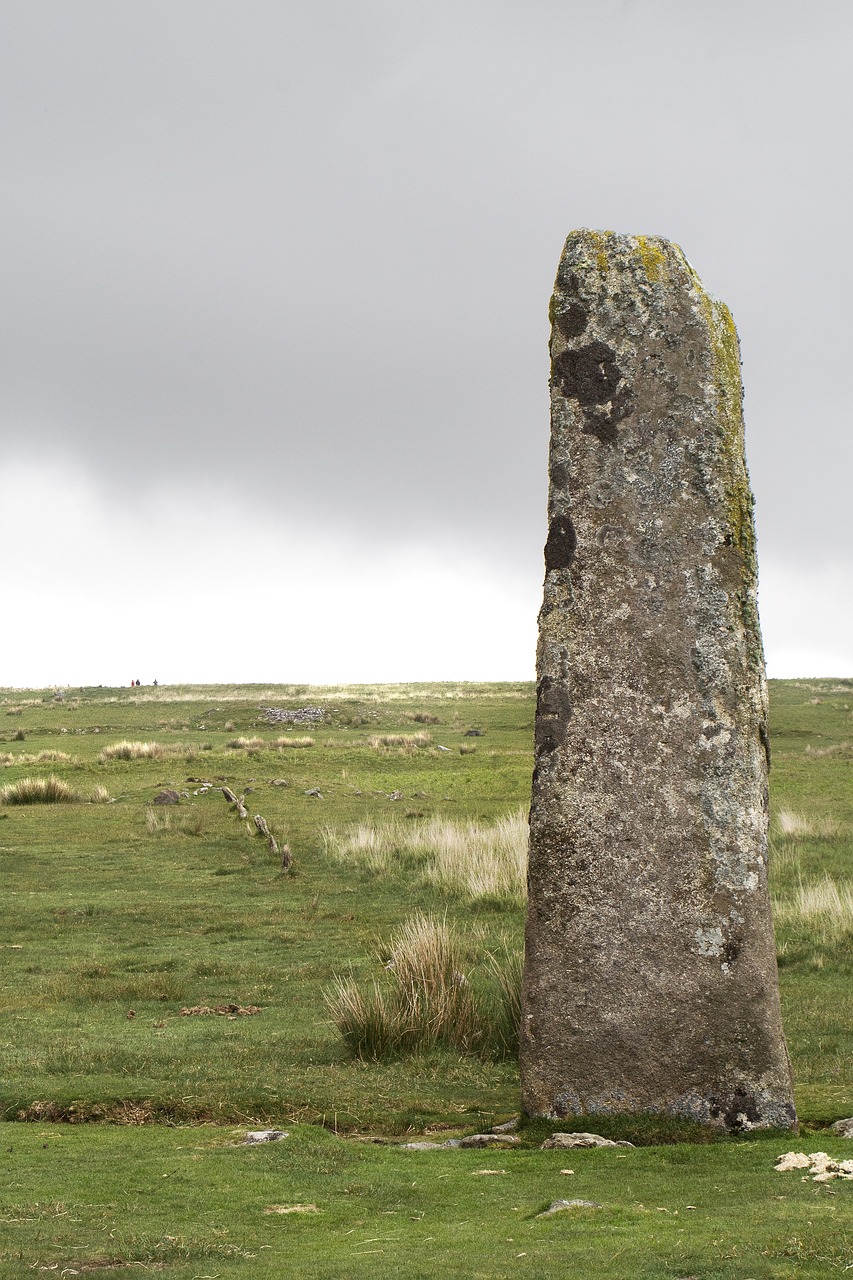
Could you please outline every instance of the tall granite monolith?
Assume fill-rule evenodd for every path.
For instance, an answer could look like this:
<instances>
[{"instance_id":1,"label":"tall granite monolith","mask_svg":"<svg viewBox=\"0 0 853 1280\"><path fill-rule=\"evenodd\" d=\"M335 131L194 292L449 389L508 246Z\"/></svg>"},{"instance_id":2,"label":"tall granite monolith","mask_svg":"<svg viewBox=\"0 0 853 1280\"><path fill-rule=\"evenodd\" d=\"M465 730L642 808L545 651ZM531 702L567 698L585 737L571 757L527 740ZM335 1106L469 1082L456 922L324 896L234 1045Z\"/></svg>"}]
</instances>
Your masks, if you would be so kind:
<instances>
[{"instance_id":1,"label":"tall granite monolith","mask_svg":"<svg viewBox=\"0 0 853 1280\"><path fill-rule=\"evenodd\" d=\"M757 602L752 497L745 463L738 337L728 308L710 297L678 247L662 239L582 230L568 236L551 301L552 410L549 515L540 634L521 1057L523 1106L530 1115L666 1112L730 1130L796 1125L789 1062L782 1032L767 873L767 700Z\"/></svg>"}]
</instances>

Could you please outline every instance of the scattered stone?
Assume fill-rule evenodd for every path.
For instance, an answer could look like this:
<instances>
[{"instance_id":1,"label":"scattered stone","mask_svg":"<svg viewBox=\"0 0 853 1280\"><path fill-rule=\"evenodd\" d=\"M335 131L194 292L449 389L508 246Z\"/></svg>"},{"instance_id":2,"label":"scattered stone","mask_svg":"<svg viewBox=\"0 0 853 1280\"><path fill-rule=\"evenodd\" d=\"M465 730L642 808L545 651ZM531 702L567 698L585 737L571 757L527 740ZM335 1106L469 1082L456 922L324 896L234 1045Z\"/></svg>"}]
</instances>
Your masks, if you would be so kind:
<instances>
[{"instance_id":1,"label":"scattered stone","mask_svg":"<svg viewBox=\"0 0 853 1280\"><path fill-rule=\"evenodd\" d=\"M506 1170L502 1169L480 1169L472 1172L470 1176L479 1176L502 1175L506 1175Z\"/></svg>"},{"instance_id":2,"label":"scattered stone","mask_svg":"<svg viewBox=\"0 0 853 1280\"><path fill-rule=\"evenodd\" d=\"M484 731L476 728L473 728L466 731L464 735L466 737L480 737L484 736Z\"/></svg>"},{"instance_id":3,"label":"scattered stone","mask_svg":"<svg viewBox=\"0 0 853 1280\"><path fill-rule=\"evenodd\" d=\"M416 1141L402 1144L400 1149L409 1150L414 1150L421 1151L442 1149L446 1144L432 1142L430 1141Z\"/></svg>"},{"instance_id":4,"label":"scattered stone","mask_svg":"<svg viewBox=\"0 0 853 1280\"><path fill-rule=\"evenodd\" d=\"M443 752L450 752L450 749L440 744L436 746L436 750Z\"/></svg>"},{"instance_id":5,"label":"scattered stone","mask_svg":"<svg viewBox=\"0 0 853 1280\"><path fill-rule=\"evenodd\" d=\"M587 1200L579 1199L568 1200L564 1199L558 1199L553 1202L548 1209L538 1214L536 1218L544 1218L564 1211L584 1208L599 1209L603 1207L600 1203Z\"/></svg>"},{"instance_id":6,"label":"scattered stone","mask_svg":"<svg viewBox=\"0 0 853 1280\"><path fill-rule=\"evenodd\" d=\"M853 1138L853 1117L842 1119L833 1123L832 1130L836 1135L846 1138Z\"/></svg>"},{"instance_id":7,"label":"scattered stone","mask_svg":"<svg viewBox=\"0 0 853 1280\"><path fill-rule=\"evenodd\" d=\"M325 719L326 713L323 708L315 706L307 706L298 710L290 710L274 708L266 708L262 710L269 725L286 724L319 723Z\"/></svg>"},{"instance_id":8,"label":"scattered stone","mask_svg":"<svg viewBox=\"0 0 853 1280\"><path fill-rule=\"evenodd\" d=\"M492 1126L492 1132L497 1134L513 1132L518 1127L518 1118L514 1117L501 1124L499 1124Z\"/></svg>"},{"instance_id":9,"label":"scattered stone","mask_svg":"<svg viewBox=\"0 0 853 1280\"><path fill-rule=\"evenodd\" d=\"M170 805L179 803L180 799L180 795L176 790L170 789L164 789L154 798L153 803L156 805Z\"/></svg>"},{"instance_id":10,"label":"scattered stone","mask_svg":"<svg viewBox=\"0 0 853 1280\"><path fill-rule=\"evenodd\" d=\"M496 1133L492 1132L470 1135L458 1140L459 1146L465 1149L478 1148L511 1144L516 1144L520 1142L520 1138L509 1133Z\"/></svg>"},{"instance_id":11,"label":"scattered stone","mask_svg":"<svg viewBox=\"0 0 853 1280\"><path fill-rule=\"evenodd\" d=\"M404 794L398 790L394 790L388 795L389 800L394 801L398 801L404 799Z\"/></svg>"},{"instance_id":12,"label":"scattered stone","mask_svg":"<svg viewBox=\"0 0 853 1280\"><path fill-rule=\"evenodd\" d=\"M836 1179L853 1180L853 1160L836 1161L825 1152L814 1152L809 1154L791 1151L777 1158L776 1171L784 1172L807 1168L814 1182L825 1182Z\"/></svg>"},{"instance_id":13,"label":"scattered stone","mask_svg":"<svg viewBox=\"0 0 853 1280\"><path fill-rule=\"evenodd\" d=\"M297 1214L316 1214L321 1212L316 1204L310 1203L309 1204L283 1205L271 1205L264 1208L263 1212L266 1214L276 1214L280 1215Z\"/></svg>"},{"instance_id":14,"label":"scattered stone","mask_svg":"<svg viewBox=\"0 0 853 1280\"><path fill-rule=\"evenodd\" d=\"M319 788L311 788L304 791L304 795L316 798L323 799L323 796Z\"/></svg>"},{"instance_id":15,"label":"scattered stone","mask_svg":"<svg viewBox=\"0 0 853 1280\"><path fill-rule=\"evenodd\" d=\"M222 1004L215 1006L208 1006L204 1005L189 1007L185 1007L180 1010L180 1016L225 1016L231 1018L235 1018L239 1016L248 1016L259 1014L262 1010L257 1006L240 1006L236 1004Z\"/></svg>"},{"instance_id":16,"label":"scattered stone","mask_svg":"<svg viewBox=\"0 0 853 1280\"><path fill-rule=\"evenodd\" d=\"M566 1176L574 1175L574 1169L564 1168L559 1171L561 1175L568 1175Z\"/></svg>"},{"instance_id":17,"label":"scattered stone","mask_svg":"<svg viewBox=\"0 0 853 1280\"><path fill-rule=\"evenodd\" d=\"M544 1142L540 1149L606 1148L627 1147L635 1147L632 1143L622 1140L615 1141L607 1139L602 1136L587 1132L571 1133L557 1132Z\"/></svg>"},{"instance_id":18,"label":"scattered stone","mask_svg":"<svg viewBox=\"0 0 853 1280\"><path fill-rule=\"evenodd\" d=\"M289 1132L270 1129L269 1130L251 1131L247 1132L241 1145L253 1145L277 1141L289 1137Z\"/></svg>"},{"instance_id":19,"label":"scattered stone","mask_svg":"<svg viewBox=\"0 0 853 1280\"><path fill-rule=\"evenodd\" d=\"M285 787L290 785L288 780L284 779L276 779L272 781L270 785L277 787Z\"/></svg>"},{"instance_id":20,"label":"scattered stone","mask_svg":"<svg viewBox=\"0 0 853 1280\"><path fill-rule=\"evenodd\" d=\"M663 1112L731 1131L797 1125L783 1033L767 877L767 695L757 605L752 499L744 455L740 354L729 309L709 296L679 248L661 238L582 230L567 237L551 301L551 414L549 521L537 660L536 754L530 820L530 884L520 1048L523 1111L534 1116Z\"/></svg>"}]
</instances>

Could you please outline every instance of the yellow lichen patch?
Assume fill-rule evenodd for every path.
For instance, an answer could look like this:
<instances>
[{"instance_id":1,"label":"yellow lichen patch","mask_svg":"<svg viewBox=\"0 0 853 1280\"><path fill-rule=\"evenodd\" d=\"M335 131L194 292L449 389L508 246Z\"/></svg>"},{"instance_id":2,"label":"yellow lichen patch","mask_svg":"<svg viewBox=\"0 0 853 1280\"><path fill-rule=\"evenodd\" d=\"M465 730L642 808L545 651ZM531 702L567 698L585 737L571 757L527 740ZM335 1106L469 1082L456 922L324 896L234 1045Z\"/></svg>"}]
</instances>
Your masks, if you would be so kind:
<instances>
[{"instance_id":1,"label":"yellow lichen patch","mask_svg":"<svg viewBox=\"0 0 853 1280\"><path fill-rule=\"evenodd\" d=\"M646 276L650 283L656 283L667 276L667 258L660 241L657 237L641 236L635 238Z\"/></svg>"},{"instance_id":2,"label":"yellow lichen patch","mask_svg":"<svg viewBox=\"0 0 853 1280\"><path fill-rule=\"evenodd\" d=\"M592 251L595 253L598 270L602 273L606 273L608 268L607 245L607 240L613 233L608 232L590 231L588 234Z\"/></svg>"}]
</instances>

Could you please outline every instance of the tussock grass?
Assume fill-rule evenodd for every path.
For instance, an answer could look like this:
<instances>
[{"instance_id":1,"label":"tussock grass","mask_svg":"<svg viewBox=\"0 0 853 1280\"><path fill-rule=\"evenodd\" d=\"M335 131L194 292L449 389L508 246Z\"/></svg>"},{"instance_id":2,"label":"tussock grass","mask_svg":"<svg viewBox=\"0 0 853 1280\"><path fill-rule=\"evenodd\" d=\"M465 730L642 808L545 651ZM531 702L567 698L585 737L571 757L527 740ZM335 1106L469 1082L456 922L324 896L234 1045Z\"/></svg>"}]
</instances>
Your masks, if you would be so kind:
<instances>
[{"instance_id":1,"label":"tussock grass","mask_svg":"<svg viewBox=\"0 0 853 1280\"><path fill-rule=\"evenodd\" d=\"M781 808L774 815L772 827L782 836L793 840L807 838L831 839L841 835L841 826L834 819L824 816L820 817L808 816L792 810Z\"/></svg>"},{"instance_id":2,"label":"tussock grass","mask_svg":"<svg viewBox=\"0 0 853 1280\"><path fill-rule=\"evenodd\" d=\"M68 803L79 799L68 783L54 774L40 777L26 777L0 788L0 804L13 805Z\"/></svg>"},{"instance_id":3,"label":"tussock grass","mask_svg":"<svg viewBox=\"0 0 853 1280\"><path fill-rule=\"evenodd\" d=\"M146 829L150 835L162 831L171 829L171 813L167 810L161 809L147 808L145 814L145 821Z\"/></svg>"},{"instance_id":4,"label":"tussock grass","mask_svg":"<svg viewBox=\"0 0 853 1280\"><path fill-rule=\"evenodd\" d=\"M782 927L805 929L814 934L820 934L824 942L853 930L853 885L838 882L827 873L820 880L800 884L791 896L779 897L774 902L774 914L777 924Z\"/></svg>"},{"instance_id":5,"label":"tussock grass","mask_svg":"<svg viewBox=\"0 0 853 1280\"><path fill-rule=\"evenodd\" d=\"M261 750L267 746L264 740L256 736L249 737L243 736L239 736L231 740L226 744L229 749L238 750Z\"/></svg>"},{"instance_id":6,"label":"tussock grass","mask_svg":"<svg viewBox=\"0 0 853 1280\"><path fill-rule=\"evenodd\" d=\"M392 748L415 749L430 745L432 741L432 735L424 730L411 734L391 733L372 735L368 740L370 746L375 749Z\"/></svg>"},{"instance_id":7,"label":"tussock grass","mask_svg":"<svg viewBox=\"0 0 853 1280\"><path fill-rule=\"evenodd\" d=\"M810 758L815 759L837 756L845 757L853 755L853 743L845 740L844 742L833 744L823 747L816 747L809 744L805 749L805 755Z\"/></svg>"},{"instance_id":8,"label":"tussock grass","mask_svg":"<svg viewBox=\"0 0 853 1280\"><path fill-rule=\"evenodd\" d=\"M472 982L468 953L454 925L419 912L405 921L378 956L384 961L385 985L375 980L363 990L352 976L336 978L324 997L332 1019L350 1050L358 1058L377 1060L445 1045L460 1052L502 1057L517 1048L520 992L520 964L489 955L485 982Z\"/></svg>"},{"instance_id":9,"label":"tussock grass","mask_svg":"<svg viewBox=\"0 0 853 1280\"><path fill-rule=\"evenodd\" d=\"M12 764L16 758L10 753L2 752L4 753L0 753L0 766L6 766Z\"/></svg>"},{"instance_id":10,"label":"tussock grass","mask_svg":"<svg viewBox=\"0 0 853 1280\"><path fill-rule=\"evenodd\" d=\"M102 785L98 784L91 791L88 798L91 803L106 803L110 802L111 798L110 794L107 788Z\"/></svg>"},{"instance_id":11,"label":"tussock grass","mask_svg":"<svg viewBox=\"0 0 853 1280\"><path fill-rule=\"evenodd\" d=\"M123 740L104 747L97 758L103 763L113 761L148 760L175 757L191 760L196 758L199 749L195 745L186 743L176 743L162 744L155 741L133 741Z\"/></svg>"},{"instance_id":12,"label":"tussock grass","mask_svg":"<svg viewBox=\"0 0 853 1280\"><path fill-rule=\"evenodd\" d=\"M104 762L115 760L155 759L163 757L167 750L163 745L153 741L132 741L124 740L104 747L99 754L99 761Z\"/></svg>"},{"instance_id":13,"label":"tussock grass","mask_svg":"<svg viewBox=\"0 0 853 1280\"><path fill-rule=\"evenodd\" d=\"M404 826L397 822L354 825L341 832L329 827L323 833L327 851L337 860L351 863L377 874L393 872L409 864L417 867L422 879L444 890L476 899L491 898L522 903L526 898L528 830L525 811L519 810L500 819L492 827L474 821L458 822L436 817L412 826Z\"/></svg>"},{"instance_id":14,"label":"tussock grass","mask_svg":"<svg viewBox=\"0 0 853 1280\"><path fill-rule=\"evenodd\" d=\"M272 745L279 750L289 748L301 749L310 748L315 745L314 739L310 737L295 737L286 735L276 739Z\"/></svg>"}]
</instances>

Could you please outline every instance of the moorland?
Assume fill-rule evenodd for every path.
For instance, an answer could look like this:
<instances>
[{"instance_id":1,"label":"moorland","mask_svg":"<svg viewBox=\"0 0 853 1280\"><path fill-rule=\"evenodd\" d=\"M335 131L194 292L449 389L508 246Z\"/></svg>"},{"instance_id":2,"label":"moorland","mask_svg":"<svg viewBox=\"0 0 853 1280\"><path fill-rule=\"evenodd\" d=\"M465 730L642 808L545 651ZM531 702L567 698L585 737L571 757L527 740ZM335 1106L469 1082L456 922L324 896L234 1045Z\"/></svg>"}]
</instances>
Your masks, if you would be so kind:
<instances>
[{"instance_id":1,"label":"moorland","mask_svg":"<svg viewBox=\"0 0 853 1280\"><path fill-rule=\"evenodd\" d=\"M853 1181L821 1183L773 1169L777 1155L792 1148L853 1157L853 1142L832 1134L830 1123L853 1112L853 710L853 680L771 681L771 874L784 1016L802 1132L721 1138L665 1118L582 1118L559 1126L632 1141L634 1148L565 1152L539 1149L553 1125L522 1121L510 1150L406 1150L402 1143L479 1133L518 1114L518 1072L507 1024L523 926L523 813L529 797L534 706L533 685L246 686L0 690L0 1174L0 1277L45 1273L119 1275L136 1266L171 1277L530 1276L764 1278L836 1275L853 1263ZM453 937L453 969L470 1002L450 1009L447 1034L405 1039L387 1033L402 929L415 921ZM598 1204L542 1219L536 1215L561 1196ZM242 1142L248 1129L284 1129L289 1137L256 1147ZM319 719L269 717L319 707Z\"/></svg>"}]
</instances>

